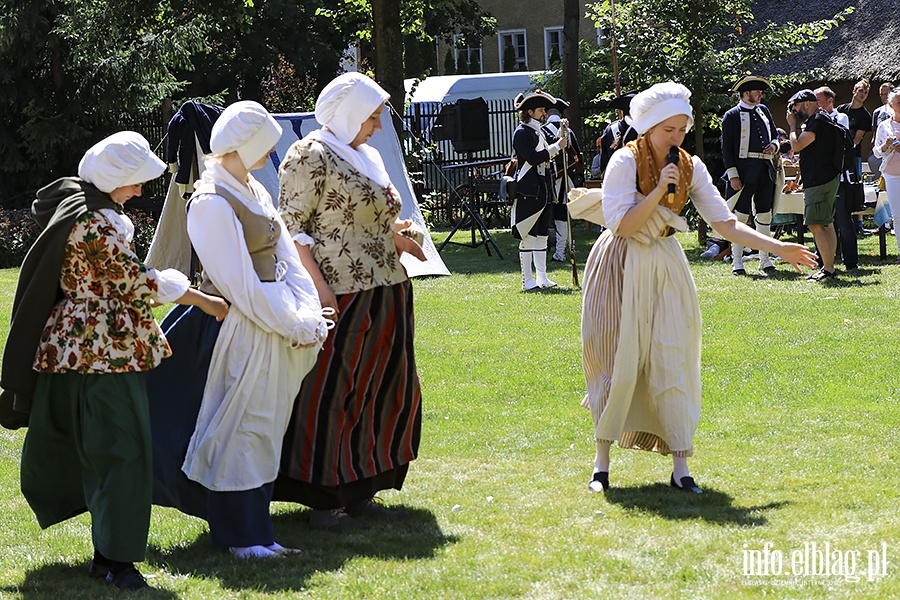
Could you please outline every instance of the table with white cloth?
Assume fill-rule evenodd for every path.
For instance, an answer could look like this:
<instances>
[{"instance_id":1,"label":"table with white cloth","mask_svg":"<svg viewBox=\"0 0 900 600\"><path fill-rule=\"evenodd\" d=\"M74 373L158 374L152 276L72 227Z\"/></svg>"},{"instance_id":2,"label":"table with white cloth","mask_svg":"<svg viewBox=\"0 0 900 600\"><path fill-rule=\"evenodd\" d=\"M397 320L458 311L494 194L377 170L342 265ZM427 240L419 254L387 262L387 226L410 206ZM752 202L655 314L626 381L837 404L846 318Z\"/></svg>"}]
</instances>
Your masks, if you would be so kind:
<instances>
[{"instance_id":1,"label":"table with white cloth","mask_svg":"<svg viewBox=\"0 0 900 600\"><path fill-rule=\"evenodd\" d=\"M887 194L878 189L876 185L865 185L865 200L866 208L861 211L854 212L853 215L872 215L878 229L880 252L881 259L885 259L887 255L886 246L887 224L891 218L890 206L887 201ZM777 215L793 215L797 233L797 242L803 245L806 228L803 223L804 205L804 192L781 194L781 199L777 206Z\"/></svg>"}]
</instances>

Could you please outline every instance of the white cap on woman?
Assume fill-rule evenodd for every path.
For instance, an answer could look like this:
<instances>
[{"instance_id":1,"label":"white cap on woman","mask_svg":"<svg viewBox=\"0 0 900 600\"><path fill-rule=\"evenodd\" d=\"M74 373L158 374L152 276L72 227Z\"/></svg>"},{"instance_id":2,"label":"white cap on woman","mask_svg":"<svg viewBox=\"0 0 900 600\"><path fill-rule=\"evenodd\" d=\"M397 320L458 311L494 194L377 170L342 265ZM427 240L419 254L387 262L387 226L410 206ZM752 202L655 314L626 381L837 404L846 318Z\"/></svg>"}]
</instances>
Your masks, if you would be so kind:
<instances>
[{"instance_id":1,"label":"white cap on woman","mask_svg":"<svg viewBox=\"0 0 900 600\"><path fill-rule=\"evenodd\" d=\"M165 169L165 163L154 154L147 141L141 134L130 131L122 131L114 134L100 141L88 150L79 163L78 174L80 178L96 187L102 192L109 193L118 188L142 183L159 177Z\"/></svg>"},{"instance_id":2,"label":"white cap on woman","mask_svg":"<svg viewBox=\"0 0 900 600\"><path fill-rule=\"evenodd\" d=\"M213 126L210 141L210 149L214 155L221 156L233 151L237 152L245 168L249 169L271 150L280 139L282 132L281 126L263 106L253 101L239 101L228 106L220 115Z\"/></svg>"},{"instance_id":3,"label":"white cap on woman","mask_svg":"<svg viewBox=\"0 0 900 600\"><path fill-rule=\"evenodd\" d=\"M689 99L692 93L684 85L670 81L653 85L646 90L635 95L630 104L630 116L625 118L626 122L634 128L641 135L657 124L673 116L683 114L688 117L688 130L693 124L692 110Z\"/></svg>"}]
</instances>

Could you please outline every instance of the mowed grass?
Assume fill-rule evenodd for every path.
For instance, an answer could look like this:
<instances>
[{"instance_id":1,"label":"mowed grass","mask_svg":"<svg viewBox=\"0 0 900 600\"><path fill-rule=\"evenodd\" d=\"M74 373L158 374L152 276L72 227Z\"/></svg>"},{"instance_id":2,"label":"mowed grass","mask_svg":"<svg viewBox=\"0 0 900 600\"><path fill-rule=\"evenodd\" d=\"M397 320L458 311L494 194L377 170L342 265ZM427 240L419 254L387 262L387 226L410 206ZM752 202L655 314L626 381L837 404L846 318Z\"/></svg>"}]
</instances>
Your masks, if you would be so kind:
<instances>
[{"instance_id":1,"label":"mowed grass","mask_svg":"<svg viewBox=\"0 0 900 600\"><path fill-rule=\"evenodd\" d=\"M731 277L727 264L701 261L694 235L680 236L692 263L704 317L703 379L704 407L690 468L706 494L693 498L668 488L671 458L614 448L609 494L588 493L593 451L591 414L579 405L585 390L580 355L580 291L572 288L569 267L553 263L551 276L561 287L542 293L521 293L515 242L505 233L493 233L507 259L488 256L484 249L449 245L442 254L454 276L415 280L417 356L424 401L422 444L403 491L382 493L383 501L408 508L412 518L399 524L378 523L368 531L339 535L310 531L304 506L273 504L277 540L303 549L305 554L280 560L241 562L210 544L205 523L169 509L154 508L147 561L140 566L155 589L140 596L166 598L760 598L900 598L900 506L897 435L900 422L900 387L896 375L900 278L890 236L888 261L877 258L877 238L862 241L860 271L825 285L805 281L782 264L774 277L758 277L751 262L746 278ZM25 432L0 431L0 596L4 598L102 598L122 595L86 576L91 551L89 518L83 516L41 532L18 488L18 457ZM0 271L0 339L5 339L16 271ZM749 551L759 551L770 571L744 572ZM580 266L597 233L576 231ZM806 561L828 544L828 575Z\"/></svg>"}]
</instances>

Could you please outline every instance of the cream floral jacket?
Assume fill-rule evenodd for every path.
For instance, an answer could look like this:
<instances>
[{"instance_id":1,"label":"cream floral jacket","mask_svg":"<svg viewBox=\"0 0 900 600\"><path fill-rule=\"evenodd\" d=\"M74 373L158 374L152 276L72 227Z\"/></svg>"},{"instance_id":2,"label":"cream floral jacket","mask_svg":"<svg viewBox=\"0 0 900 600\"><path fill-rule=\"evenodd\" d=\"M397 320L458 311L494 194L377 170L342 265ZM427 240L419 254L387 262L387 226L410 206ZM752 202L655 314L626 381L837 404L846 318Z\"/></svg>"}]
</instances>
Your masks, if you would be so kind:
<instances>
[{"instance_id":1,"label":"cream floral jacket","mask_svg":"<svg viewBox=\"0 0 900 600\"><path fill-rule=\"evenodd\" d=\"M66 245L59 284L64 296L55 306L44 329L33 367L39 372L56 373L67 371L86 373L104 373L145 371L157 366L162 359L171 355L171 350L151 311L150 300L157 297L157 281L134 253L127 217L114 217L103 211L89 211L77 219Z\"/></svg>"},{"instance_id":2,"label":"cream floral jacket","mask_svg":"<svg viewBox=\"0 0 900 600\"><path fill-rule=\"evenodd\" d=\"M401 203L399 194L392 184L384 188L357 171L320 141L306 139L291 145L280 170L280 185L279 210L292 236L305 233L314 240L311 253L325 280L336 294L357 292L385 285L393 285L407 279L393 240L393 225L400 213Z\"/></svg>"}]
</instances>

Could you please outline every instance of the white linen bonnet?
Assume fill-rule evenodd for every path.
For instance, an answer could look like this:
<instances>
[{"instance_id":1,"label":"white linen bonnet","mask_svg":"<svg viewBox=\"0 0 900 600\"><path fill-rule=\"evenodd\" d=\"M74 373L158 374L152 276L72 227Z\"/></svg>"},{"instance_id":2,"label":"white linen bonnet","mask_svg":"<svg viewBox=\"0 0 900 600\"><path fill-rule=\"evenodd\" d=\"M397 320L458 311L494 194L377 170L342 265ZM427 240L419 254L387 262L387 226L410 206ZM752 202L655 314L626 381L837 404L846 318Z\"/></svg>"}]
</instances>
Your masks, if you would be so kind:
<instances>
[{"instance_id":1,"label":"white linen bonnet","mask_svg":"<svg viewBox=\"0 0 900 600\"><path fill-rule=\"evenodd\" d=\"M233 151L237 152L245 168L249 169L271 150L281 138L282 128L271 114L261 105L254 101L240 101L227 106L213 125L210 141L210 149L214 155L221 156Z\"/></svg>"},{"instance_id":2,"label":"white linen bonnet","mask_svg":"<svg viewBox=\"0 0 900 600\"><path fill-rule=\"evenodd\" d=\"M670 81L657 84L635 95L630 104L630 116L625 117L626 122L642 135L653 126L671 117L683 114L688 117L688 129L692 128L693 122L692 110L689 99L692 93L684 85Z\"/></svg>"},{"instance_id":3,"label":"white linen bonnet","mask_svg":"<svg viewBox=\"0 0 900 600\"><path fill-rule=\"evenodd\" d=\"M118 188L146 182L161 176L166 167L165 163L154 154L147 141L141 134L130 131L122 131L105 138L90 148L83 156L78 167L78 176L107 194Z\"/></svg>"},{"instance_id":4,"label":"white linen bonnet","mask_svg":"<svg viewBox=\"0 0 900 600\"><path fill-rule=\"evenodd\" d=\"M315 106L315 118L322 125L328 128L341 143L349 144L355 139L363 124L390 95L372 79L359 73L352 72L340 75L329 83L320 93Z\"/></svg>"}]
</instances>

